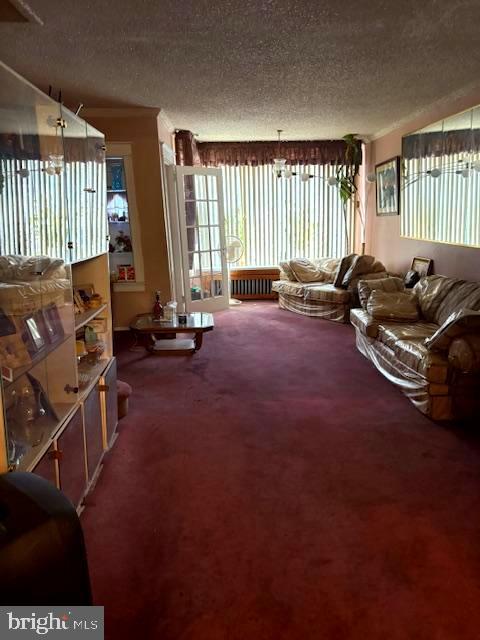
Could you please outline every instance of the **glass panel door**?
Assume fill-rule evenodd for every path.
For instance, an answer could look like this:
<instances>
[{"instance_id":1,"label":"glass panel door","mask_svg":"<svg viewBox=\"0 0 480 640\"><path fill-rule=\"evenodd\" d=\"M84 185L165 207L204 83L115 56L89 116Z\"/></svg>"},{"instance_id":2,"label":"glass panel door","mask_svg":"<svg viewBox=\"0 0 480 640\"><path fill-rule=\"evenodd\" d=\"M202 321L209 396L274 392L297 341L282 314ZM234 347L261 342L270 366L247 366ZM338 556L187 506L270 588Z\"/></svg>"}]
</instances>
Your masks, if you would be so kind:
<instances>
[{"instance_id":1,"label":"glass panel door","mask_svg":"<svg viewBox=\"0 0 480 640\"><path fill-rule=\"evenodd\" d=\"M177 181L178 209L183 261L185 301L186 311L214 311L228 308L228 276L225 255L225 244L223 198L221 171L217 169L186 167L176 167Z\"/></svg>"}]
</instances>

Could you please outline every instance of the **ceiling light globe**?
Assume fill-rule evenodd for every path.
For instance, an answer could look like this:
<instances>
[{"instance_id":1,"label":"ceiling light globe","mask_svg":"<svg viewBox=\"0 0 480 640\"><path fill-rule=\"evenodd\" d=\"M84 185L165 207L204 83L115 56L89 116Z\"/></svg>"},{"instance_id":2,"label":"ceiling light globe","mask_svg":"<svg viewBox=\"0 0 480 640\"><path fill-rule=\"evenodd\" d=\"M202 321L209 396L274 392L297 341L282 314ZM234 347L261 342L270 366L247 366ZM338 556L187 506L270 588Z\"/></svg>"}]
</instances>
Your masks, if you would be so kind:
<instances>
[{"instance_id":1,"label":"ceiling light globe","mask_svg":"<svg viewBox=\"0 0 480 640\"><path fill-rule=\"evenodd\" d=\"M327 180L327 182L328 186L333 187L337 185L337 178L334 176L330 176Z\"/></svg>"},{"instance_id":2,"label":"ceiling light globe","mask_svg":"<svg viewBox=\"0 0 480 640\"><path fill-rule=\"evenodd\" d=\"M441 175L441 171L439 168L435 168L430 171L430 176L433 178L437 178Z\"/></svg>"},{"instance_id":3,"label":"ceiling light globe","mask_svg":"<svg viewBox=\"0 0 480 640\"><path fill-rule=\"evenodd\" d=\"M285 169L284 176L285 178L290 179L292 176L292 171L288 169L286 171Z\"/></svg>"},{"instance_id":4,"label":"ceiling light globe","mask_svg":"<svg viewBox=\"0 0 480 640\"><path fill-rule=\"evenodd\" d=\"M309 180L310 176L308 173L302 173L300 176L302 182L307 182Z\"/></svg>"},{"instance_id":5,"label":"ceiling light globe","mask_svg":"<svg viewBox=\"0 0 480 640\"><path fill-rule=\"evenodd\" d=\"M366 177L367 182L370 183L375 183L376 181L376 174L374 173L369 173Z\"/></svg>"},{"instance_id":6,"label":"ceiling light globe","mask_svg":"<svg viewBox=\"0 0 480 640\"><path fill-rule=\"evenodd\" d=\"M469 168L466 168L461 171L462 178L468 178L470 176L470 172Z\"/></svg>"}]
</instances>

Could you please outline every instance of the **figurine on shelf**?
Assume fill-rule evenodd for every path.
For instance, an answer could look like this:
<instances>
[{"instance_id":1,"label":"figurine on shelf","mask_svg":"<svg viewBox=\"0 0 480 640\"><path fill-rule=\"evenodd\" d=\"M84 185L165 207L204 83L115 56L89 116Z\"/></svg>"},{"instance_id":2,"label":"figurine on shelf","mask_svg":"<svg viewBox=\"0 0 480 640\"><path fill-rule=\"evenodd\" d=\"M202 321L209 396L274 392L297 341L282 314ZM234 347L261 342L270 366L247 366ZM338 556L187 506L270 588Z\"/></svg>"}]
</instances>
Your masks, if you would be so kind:
<instances>
[{"instance_id":1,"label":"figurine on shelf","mask_svg":"<svg viewBox=\"0 0 480 640\"><path fill-rule=\"evenodd\" d=\"M130 237L123 232L125 231L120 231L115 239L115 252L132 252L132 245Z\"/></svg>"},{"instance_id":2,"label":"figurine on shelf","mask_svg":"<svg viewBox=\"0 0 480 640\"><path fill-rule=\"evenodd\" d=\"M155 322L159 322L163 319L164 313L163 307L160 300L160 293L161 293L158 289L155 293L155 303L153 309L153 319Z\"/></svg>"}]
</instances>

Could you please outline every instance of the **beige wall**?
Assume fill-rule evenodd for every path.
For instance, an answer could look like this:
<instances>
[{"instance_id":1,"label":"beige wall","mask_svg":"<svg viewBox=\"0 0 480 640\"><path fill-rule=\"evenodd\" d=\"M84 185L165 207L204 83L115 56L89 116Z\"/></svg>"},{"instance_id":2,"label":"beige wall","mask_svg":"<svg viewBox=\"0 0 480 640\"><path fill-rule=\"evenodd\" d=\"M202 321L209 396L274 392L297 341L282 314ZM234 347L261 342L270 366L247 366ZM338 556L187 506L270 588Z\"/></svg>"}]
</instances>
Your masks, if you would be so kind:
<instances>
[{"instance_id":1,"label":"beige wall","mask_svg":"<svg viewBox=\"0 0 480 640\"><path fill-rule=\"evenodd\" d=\"M404 273L409 267L413 256L418 255L433 258L435 273L475 280L479 280L480 249L402 238L400 236L400 216L391 216L377 217L375 211L375 185L368 185L367 252L374 255L383 262L390 271ZM375 164L401 154L401 141L403 135L461 111L480 104L480 90L470 95L442 102L442 104L419 116L390 133L375 140L367 146L367 170L373 172Z\"/></svg>"},{"instance_id":2,"label":"beige wall","mask_svg":"<svg viewBox=\"0 0 480 640\"><path fill-rule=\"evenodd\" d=\"M86 120L105 134L107 142L122 142L131 143L136 198L140 228L140 239L144 261L145 291L113 292L113 318L115 327L126 327L135 314L149 311L153 307L155 289L161 289L162 299L166 301L170 299L170 284L161 179L160 151L160 142L171 142L171 135L158 118L158 110L148 109L106 110L86 110L82 115Z\"/></svg>"}]
</instances>

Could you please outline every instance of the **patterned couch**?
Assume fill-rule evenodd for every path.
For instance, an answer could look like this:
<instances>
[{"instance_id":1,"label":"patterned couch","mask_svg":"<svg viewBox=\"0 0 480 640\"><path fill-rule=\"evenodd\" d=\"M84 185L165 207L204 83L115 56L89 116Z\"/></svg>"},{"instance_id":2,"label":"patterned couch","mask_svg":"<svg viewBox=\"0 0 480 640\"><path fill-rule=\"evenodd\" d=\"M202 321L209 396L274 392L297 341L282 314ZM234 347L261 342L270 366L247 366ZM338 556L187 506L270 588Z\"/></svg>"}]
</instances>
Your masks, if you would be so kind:
<instances>
[{"instance_id":1,"label":"patterned couch","mask_svg":"<svg viewBox=\"0 0 480 640\"><path fill-rule=\"evenodd\" d=\"M350 308L358 304L357 291L358 281L362 278L374 279L387 277L384 266L372 256L351 254L340 259L332 258L321 258L313 261L303 258L298 258L280 263L280 280L272 282L272 290L278 292L279 302L279 307L303 315L312 316L345 323L349 321Z\"/></svg>"},{"instance_id":2,"label":"patterned couch","mask_svg":"<svg viewBox=\"0 0 480 640\"><path fill-rule=\"evenodd\" d=\"M360 281L358 287L362 307L351 310L350 317L356 331L357 348L392 382L398 386L420 411L436 420L446 420L471 417L480 414L480 284L436 275L422 278L409 295L404 291L402 280L397 278L372 281Z\"/></svg>"}]
</instances>

